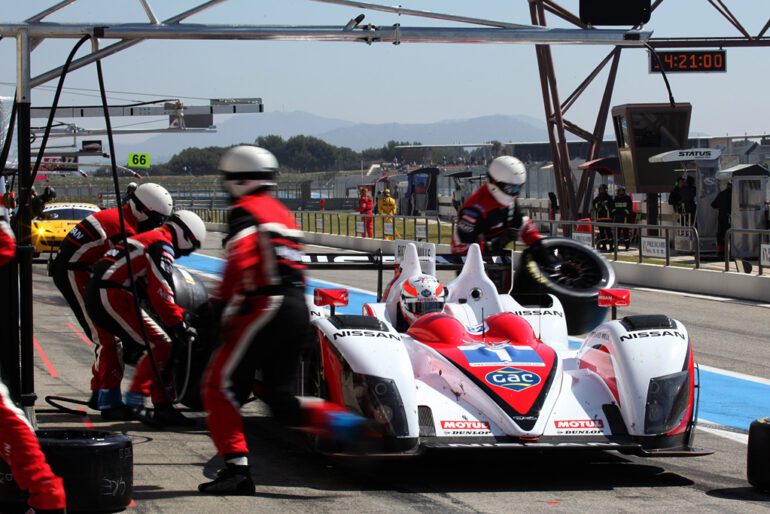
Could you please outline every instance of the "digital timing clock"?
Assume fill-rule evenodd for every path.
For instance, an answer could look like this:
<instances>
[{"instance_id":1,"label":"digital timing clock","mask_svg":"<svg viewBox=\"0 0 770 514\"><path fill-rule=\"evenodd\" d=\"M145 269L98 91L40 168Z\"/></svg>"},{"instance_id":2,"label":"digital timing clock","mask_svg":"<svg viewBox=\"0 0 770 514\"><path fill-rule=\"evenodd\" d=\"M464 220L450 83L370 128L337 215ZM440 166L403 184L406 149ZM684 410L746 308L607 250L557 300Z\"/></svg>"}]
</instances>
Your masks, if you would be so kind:
<instances>
[{"instance_id":1,"label":"digital timing clock","mask_svg":"<svg viewBox=\"0 0 770 514\"><path fill-rule=\"evenodd\" d=\"M655 51L659 58L664 71L668 73L677 72L726 72L726 50L674 50L672 51ZM649 69L650 73L655 73L660 72L660 65L651 52L649 52Z\"/></svg>"}]
</instances>

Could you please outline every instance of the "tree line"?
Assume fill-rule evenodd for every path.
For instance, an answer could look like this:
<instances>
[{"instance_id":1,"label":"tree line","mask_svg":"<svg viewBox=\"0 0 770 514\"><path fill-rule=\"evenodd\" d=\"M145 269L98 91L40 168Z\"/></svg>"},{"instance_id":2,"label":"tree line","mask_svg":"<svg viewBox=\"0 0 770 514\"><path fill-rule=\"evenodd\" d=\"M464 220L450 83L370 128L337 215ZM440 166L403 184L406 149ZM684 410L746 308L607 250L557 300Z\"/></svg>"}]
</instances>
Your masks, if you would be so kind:
<instances>
[{"instance_id":1,"label":"tree line","mask_svg":"<svg viewBox=\"0 0 770 514\"><path fill-rule=\"evenodd\" d=\"M402 152L395 146L412 144L419 146L419 142L400 142L391 140L380 148L371 148L358 152L346 147L338 147L313 136L297 135L284 140L281 136L269 135L257 138L253 143L270 151L275 155L282 169L296 173L357 169L367 167L373 163L392 162L403 162ZM221 155L230 147L211 146L202 148L188 148L173 156L168 162L151 167L150 173L160 175L205 175L214 173Z\"/></svg>"}]
</instances>

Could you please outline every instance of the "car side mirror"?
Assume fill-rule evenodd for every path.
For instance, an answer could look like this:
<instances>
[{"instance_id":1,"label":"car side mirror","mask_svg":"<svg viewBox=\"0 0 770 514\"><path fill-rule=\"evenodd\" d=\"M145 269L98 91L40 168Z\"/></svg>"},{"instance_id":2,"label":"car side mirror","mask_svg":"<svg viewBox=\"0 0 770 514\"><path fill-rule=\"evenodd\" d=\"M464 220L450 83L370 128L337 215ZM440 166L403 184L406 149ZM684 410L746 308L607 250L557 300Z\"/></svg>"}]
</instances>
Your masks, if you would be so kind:
<instances>
[{"instance_id":1,"label":"car side mirror","mask_svg":"<svg viewBox=\"0 0 770 514\"><path fill-rule=\"evenodd\" d=\"M318 306L330 306L330 314L335 315L335 306L348 306L348 301L349 293L347 289L334 289L316 288L314 291L314 304Z\"/></svg>"},{"instance_id":2,"label":"car side mirror","mask_svg":"<svg viewBox=\"0 0 770 514\"><path fill-rule=\"evenodd\" d=\"M630 292L628 289L616 288L606 288L604 289L600 289L598 293L598 305L601 307L612 307L612 320L616 319L617 315L617 307L622 306L630 306Z\"/></svg>"}]
</instances>

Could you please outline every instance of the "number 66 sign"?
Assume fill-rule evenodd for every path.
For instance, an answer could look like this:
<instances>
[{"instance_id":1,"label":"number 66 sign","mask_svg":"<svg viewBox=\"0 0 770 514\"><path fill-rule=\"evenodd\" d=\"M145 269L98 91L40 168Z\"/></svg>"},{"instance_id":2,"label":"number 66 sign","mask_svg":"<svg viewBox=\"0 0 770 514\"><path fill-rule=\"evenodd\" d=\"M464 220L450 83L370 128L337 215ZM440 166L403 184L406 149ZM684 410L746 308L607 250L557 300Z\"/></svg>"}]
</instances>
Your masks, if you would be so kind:
<instances>
[{"instance_id":1,"label":"number 66 sign","mask_svg":"<svg viewBox=\"0 0 770 514\"><path fill-rule=\"evenodd\" d=\"M128 158L128 166L136 168L150 168L150 154L146 153L129 153Z\"/></svg>"}]
</instances>

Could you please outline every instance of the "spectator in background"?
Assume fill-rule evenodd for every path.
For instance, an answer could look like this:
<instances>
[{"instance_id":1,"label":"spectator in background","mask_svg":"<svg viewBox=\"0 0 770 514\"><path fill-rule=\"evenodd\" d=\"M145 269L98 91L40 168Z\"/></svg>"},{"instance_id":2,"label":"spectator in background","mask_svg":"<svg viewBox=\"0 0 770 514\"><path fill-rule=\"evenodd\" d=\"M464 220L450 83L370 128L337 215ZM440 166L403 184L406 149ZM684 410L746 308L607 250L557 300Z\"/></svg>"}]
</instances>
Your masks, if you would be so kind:
<instances>
[{"instance_id":1,"label":"spectator in background","mask_svg":"<svg viewBox=\"0 0 770 514\"><path fill-rule=\"evenodd\" d=\"M668 203L672 206L675 213L680 214L683 212L682 201L682 190L685 186L685 181L684 177L679 177L677 180L675 185L669 195Z\"/></svg>"},{"instance_id":2,"label":"spectator in background","mask_svg":"<svg viewBox=\"0 0 770 514\"><path fill-rule=\"evenodd\" d=\"M362 215L365 226L365 237L373 238L373 215L374 203L369 190L367 187L362 187L359 200L359 206L357 211Z\"/></svg>"},{"instance_id":3,"label":"spectator in background","mask_svg":"<svg viewBox=\"0 0 770 514\"><path fill-rule=\"evenodd\" d=\"M696 190L694 177L688 175L685 185L680 188L680 195L682 203L682 210L683 214L682 225L691 226L694 224L695 218L695 214L697 206L696 201Z\"/></svg>"},{"instance_id":4,"label":"spectator in background","mask_svg":"<svg viewBox=\"0 0 770 514\"><path fill-rule=\"evenodd\" d=\"M607 184L600 184L597 195L593 200L592 207L595 214L595 219L599 222L611 222L613 214L613 201L608 192ZM612 230L607 227L599 227L599 237L597 243L597 247L602 251L612 251L613 247L612 234Z\"/></svg>"},{"instance_id":5,"label":"spectator in background","mask_svg":"<svg viewBox=\"0 0 770 514\"><path fill-rule=\"evenodd\" d=\"M719 192L711 204L711 207L718 210L717 229L717 251L718 255L723 256L725 251L725 236L727 231L730 227L731 208L732 200L732 183L728 181L725 189Z\"/></svg>"},{"instance_id":6,"label":"spectator in background","mask_svg":"<svg viewBox=\"0 0 770 514\"><path fill-rule=\"evenodd\" d=\"M381 197L378 202L378 210L380 215L384 216L383 221L383 233L384 233L386 224L391 224L393 227L393 231L396 238L400 238L400 235L397 230L394 223L394 215L397 214L397 205L394 198L391 197L390 189L384 189ZM384 238L390 240L391 240L395 237L389 235Z\"/></svg>"},{"instance_id":7,"label":"spectator in background","mask_svg":"<svg viewBox=\"0 0 770 514\"><path fill-rule=\"evenodd\" d=\"M618 191L613 200L613 221L616 223L622 223L627 224L632 222L632 198L626 192L626 188L622 185L618 187ZM626 251L629 250L630 242L630 230L627 228L620 228L618 231L618 246L623 243Z\"/></svg>"},{"instance_id":8,"label":"spectator in background","mask_svg":"<svg viewBox=\"0 0 770 514\"><path fill-rule=\"evenodd\" d=\"M50 186L46 186L42 194L38 194L34 186L30 189L30 196L28 206L32 218L37 218L41 216L45 208L46 204L52 201L56 198L56 189Z\"/></svg>"}]
</instances>

